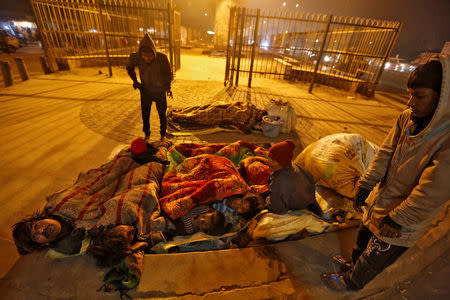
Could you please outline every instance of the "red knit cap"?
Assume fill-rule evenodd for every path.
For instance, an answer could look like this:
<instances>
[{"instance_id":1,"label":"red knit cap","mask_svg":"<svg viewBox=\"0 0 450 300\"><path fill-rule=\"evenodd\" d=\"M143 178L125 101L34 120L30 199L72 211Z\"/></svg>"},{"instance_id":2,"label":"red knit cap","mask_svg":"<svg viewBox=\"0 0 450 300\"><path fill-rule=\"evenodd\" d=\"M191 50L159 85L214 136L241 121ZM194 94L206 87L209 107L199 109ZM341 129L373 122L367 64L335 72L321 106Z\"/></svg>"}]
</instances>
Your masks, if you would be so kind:
<instances>
[{"instance_id":1,"label":"red knit cap","mask_svg":"<svg viewBox=\"0 0 450 300\"><path fill-rule=\"evenodd\" d=\"M137 138L131 142L131 151L135 154L139 154L144 152L147 151L147 147L145 139L141 138Z\"/></svg>"},{"instance_id":2,"label":"red knit cap","mask_svg":"<svg viewBox=\"0 0 450 300\"><path fill-rule=\"evenodd\" d=\"M283 168L287 166L292 163L291 162L293 157L293 151L295 148L295 144L293 140L287 140L276 144L272 146L269 150L268 156L272 159L274 160Z\"/></svg>"}]
</instances>

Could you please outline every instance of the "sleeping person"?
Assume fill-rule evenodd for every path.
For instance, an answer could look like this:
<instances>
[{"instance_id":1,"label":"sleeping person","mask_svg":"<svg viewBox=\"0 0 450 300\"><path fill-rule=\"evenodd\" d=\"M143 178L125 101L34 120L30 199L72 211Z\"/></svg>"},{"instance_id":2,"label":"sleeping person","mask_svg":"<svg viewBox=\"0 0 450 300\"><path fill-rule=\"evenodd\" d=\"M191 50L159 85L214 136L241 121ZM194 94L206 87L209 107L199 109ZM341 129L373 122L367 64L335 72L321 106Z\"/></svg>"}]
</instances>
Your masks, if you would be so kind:
<instances>
[{"instance_id":1,"label":"sleeping person","mask_svg":"<svg viewBox=\"0 0 450 300\"><path fill-rule=\"evenodd\" d=\"M51 248L61 253L69 255L78 253L81 248L82 242L86 235L85 230L81 229L75 229L71 223L56 215L50 215L45 212L39 211L32 216L24 219L21 221L13 225L13 239L20 255L25 255L32 252L48 248Z\"/></svg>"}]
</instances>

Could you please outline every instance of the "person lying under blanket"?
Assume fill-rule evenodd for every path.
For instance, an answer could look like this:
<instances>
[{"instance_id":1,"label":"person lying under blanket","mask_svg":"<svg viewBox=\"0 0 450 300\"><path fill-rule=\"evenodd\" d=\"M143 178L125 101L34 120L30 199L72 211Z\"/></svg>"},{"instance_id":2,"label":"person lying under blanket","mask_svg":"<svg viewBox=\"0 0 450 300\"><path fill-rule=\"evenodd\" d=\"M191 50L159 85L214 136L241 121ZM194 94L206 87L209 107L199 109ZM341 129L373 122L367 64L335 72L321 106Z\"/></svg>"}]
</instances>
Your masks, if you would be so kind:
<instances>
[{"instance_id":1,"label":"person lying under blanket","mask_svg":"<svg viewBox=\"0 0 450 300\"><path fill-rule=\"evenodd\" d=\"M267 112L258 108L254 105L248 102L233 102L231 103L207 104L208 105L190 107L181 109L173 109L169 111L167 115L169 126L178 130L198 128L202 126L205 128L209 128L212 126L227 126L237 128L247 134L251 132L251 127L262 121L262 118Z\"/></svg>"}]
</instances>

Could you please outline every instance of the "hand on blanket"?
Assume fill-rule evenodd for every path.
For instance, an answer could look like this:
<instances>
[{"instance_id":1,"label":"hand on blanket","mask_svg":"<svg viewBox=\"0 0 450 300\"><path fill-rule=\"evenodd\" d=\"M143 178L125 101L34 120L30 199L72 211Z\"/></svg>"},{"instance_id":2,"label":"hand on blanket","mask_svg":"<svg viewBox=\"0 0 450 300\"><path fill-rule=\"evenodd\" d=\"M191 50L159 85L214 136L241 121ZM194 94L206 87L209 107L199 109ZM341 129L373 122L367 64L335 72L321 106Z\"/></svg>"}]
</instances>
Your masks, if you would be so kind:
<instances>
[{"instance_id":1,"label":"hand on blanket","mask_svg":"<svg viewBox=\"0 0 450 300\"><path fill-rule=\"evenodd\" d=\"M148 243L146 242L137 242L132 245L131 244L130 250L133 252L135 252L139 250L143 250L148 247Z\"/></svg>"}]
</instances>

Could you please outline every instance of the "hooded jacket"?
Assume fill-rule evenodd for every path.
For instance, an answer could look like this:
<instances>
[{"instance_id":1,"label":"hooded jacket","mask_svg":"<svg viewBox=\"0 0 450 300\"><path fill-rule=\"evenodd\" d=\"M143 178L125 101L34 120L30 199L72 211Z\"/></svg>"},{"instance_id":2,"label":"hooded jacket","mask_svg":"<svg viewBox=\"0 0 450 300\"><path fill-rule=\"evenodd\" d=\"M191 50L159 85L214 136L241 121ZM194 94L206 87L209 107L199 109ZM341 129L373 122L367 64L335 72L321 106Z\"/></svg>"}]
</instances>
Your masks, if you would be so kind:
<instances>
[{"instance_id":1,"label":"hooded jacket","mask_svg":"<svg viewBox=\"0 0 450 300\"><path fill-rule=\"evenodd\" d=\"M380 239L388 243L399 246L410 247L426 232L432 221L450 198L450 149L449 145L450 115L449 87L450 81L450 57L442 54L439 59L443 69L443 81L438 105L431 120L425 128L416 135L411 134L415 124L410 119L412 111L409 109L401 113L396 123L387 136L366 173L359 181L359 187L373 190L366 201L368 205L363 217L363 223ZM401 236L397 238L390 238L379 235L380 222L387 215L401 227Z\"/></svg>"},{"instance_id":2,"label":"hooded jacket","mask_svg":"<svg viewBox=\"0 0 450 300\"><path fill-rule=\"evenodd\" d=\"M130 54L129 61L126 67L127 71L133 82L137 82L135 67L138 66L140 78L144 91L148 93L163 93L171 89L172 73L170 64L167 57L164 53L157 52L154 42L148 34L145 34L144 38L140 42L139 51ZM154 54L154 58L150 63L146 63L141 56L142 48L151 48Z\"/></svg>"}]
</instances>

